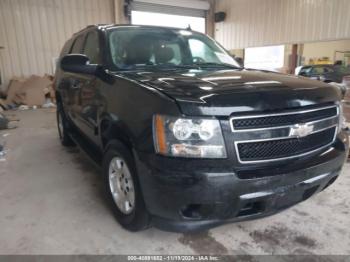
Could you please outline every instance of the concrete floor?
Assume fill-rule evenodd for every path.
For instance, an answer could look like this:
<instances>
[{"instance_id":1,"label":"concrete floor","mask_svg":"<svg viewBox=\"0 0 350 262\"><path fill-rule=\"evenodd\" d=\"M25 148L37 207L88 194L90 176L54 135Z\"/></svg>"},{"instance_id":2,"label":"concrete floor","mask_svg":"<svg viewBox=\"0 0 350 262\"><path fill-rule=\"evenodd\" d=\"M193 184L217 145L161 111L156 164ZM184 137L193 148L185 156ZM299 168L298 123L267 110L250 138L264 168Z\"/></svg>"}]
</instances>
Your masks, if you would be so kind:
<instances>
[{"instance_id":1,"label":"concrete floor","mask_svg":"<svg viewBox=\"0 0 350 262\"><path fill-rule=\"evenodd\" d=\"M139 233L130 233L122 229L114 219L104 201L98 169L77 149L67 150L60 145L57 135L54 110L38 110L13 113L20 119L19 129L1 131L0 136L5 134L7 153L5 161L0 161L0 254L200 254L350 254L350 165L346 165L342 175L330 188L305 202L277 215L259 220L226 225L198 234L179 234L164 232L153 228Z\"/></svg>"}]
</instances>

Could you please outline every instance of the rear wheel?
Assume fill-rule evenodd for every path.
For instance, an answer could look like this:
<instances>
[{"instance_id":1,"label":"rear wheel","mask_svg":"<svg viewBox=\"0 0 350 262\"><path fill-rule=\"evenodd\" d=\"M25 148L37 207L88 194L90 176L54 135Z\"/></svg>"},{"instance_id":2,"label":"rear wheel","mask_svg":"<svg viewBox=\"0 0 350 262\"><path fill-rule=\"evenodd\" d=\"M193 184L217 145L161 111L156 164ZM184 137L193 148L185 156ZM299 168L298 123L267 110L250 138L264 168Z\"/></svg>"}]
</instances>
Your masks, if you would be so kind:
<instances>
[{"instance_id":1,"label":"rear wheel","mask_svg":"<svg viewBox=\"0 0 350 262\"><path fill-rule=\"evenodd\" d=\"M74 146L75 144L73 140L71 138L69 134L68 121L63 110L62 106L58 104L56 113L58 130L60 140L62 145L67 147Z\"/></svg>"},{"instance_id":2,"label":"rear wheel","mask_svg":"<svg viewBox=\"0 0 350 262\"><path fill-rule=\"evenodd\" d=\"M129 150L123 145L117 142L114 142L108 145L107 150L104 156L103 163L104 182L108 200L115 216L118 222L126 229L130 231L139 231L148 228L150 225L150 216L147 211L145 205L138 181L133 157Z\"/></svg>"}]
</instances>

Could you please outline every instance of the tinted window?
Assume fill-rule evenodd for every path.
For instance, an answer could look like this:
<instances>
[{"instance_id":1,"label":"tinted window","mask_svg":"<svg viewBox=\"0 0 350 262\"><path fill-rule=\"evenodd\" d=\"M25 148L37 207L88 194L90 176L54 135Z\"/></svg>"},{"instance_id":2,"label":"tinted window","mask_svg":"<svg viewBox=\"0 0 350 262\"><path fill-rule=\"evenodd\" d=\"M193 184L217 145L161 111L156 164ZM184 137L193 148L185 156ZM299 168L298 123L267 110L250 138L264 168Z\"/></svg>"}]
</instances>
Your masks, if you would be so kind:
<instances>
[{"instance_id":1,"label":"tinted window","mask_svg":"<svg viewBox=\"0 0 350 262\"><path fill-rule=\"evenodd\" d=\"M84 40L84 36L83 35L79 35L81 36L78 36L74 42L70 53L73 54L81 54L82 52L82 48Z\"/></svg>"},{"instance_id":2,"label":"tinted window","mask_svg":"<svg viewBox=\"0 0 350 262\"><path fill-rule=\"evenodd\" d=\"M327 73L332 72L331 69L332 68L326 67L314 67L312 71L312 74L318 74L316 75L323 74Z\"/></svg>"},{"instance_id":3,"label":"tinted window","mask_svg":"<svg viewBox=\"0 0 350 262\"><path fill-rule=\"evenodd\" d=\"M335 71L330 67L325 67L324 70L325 73L332 73Z\"/></svg>"},{"instance_id":4,"label":"tinted window","mask_svg":"<svg viewBox=\"0 0 350 262\"><path fill-rule=\"evenodd\" d=\"M88 33L85 44L83 53L89 58L91 64L100 64L99 53L100 55L98 33L95 31Z\"/></svg>"},{"instance_id":5,"label":"tinted window","mask_svg":"<svg viewBox=\"0 0 350 262\"><path fill-rule=\"evenodd\" d=\"M68 54L71 49L72 45L72 40L68 40L70 41L67 41L62 49L61 54L60 52L60 57L64 56L64 55Z\"/></svg>"},{"instance_id":6,"label":"tinted window","mask_svg":"<svg viewBox=\"0 0 350 262\"><path fill-rule=\"evenodd\" d=\"M305 67L301 69L299 73L299 75L309 75L311 71L312 68L310 67Z\"/></svg>"}]
</instances>

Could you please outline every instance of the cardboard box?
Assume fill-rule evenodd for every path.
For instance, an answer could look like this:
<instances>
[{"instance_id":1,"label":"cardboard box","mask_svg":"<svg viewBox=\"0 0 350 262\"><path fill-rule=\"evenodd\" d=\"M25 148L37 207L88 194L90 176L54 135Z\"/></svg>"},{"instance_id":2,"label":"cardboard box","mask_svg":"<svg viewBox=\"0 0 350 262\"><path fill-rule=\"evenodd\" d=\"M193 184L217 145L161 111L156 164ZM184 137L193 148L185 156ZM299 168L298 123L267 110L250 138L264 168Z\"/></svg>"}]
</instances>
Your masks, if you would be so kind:
<instances>
[{"instance_id":1,"label":"cardboard box","mask_svg":"<svg viewBox=\"0 0 350 262\"><path fill-rule=\"evenodd\" d=\"M9 104L16 103L17 100L18 102L20 98L16 98L17 95L16 95L20 90L24 81L27 79L23 78L14 77L10 82L7 91L7 97L5 101L6 104Z\"/></svg>"},{"instance_id":2,"label":"cardboard box","mask_svg":"<svg viewBox=\"0 0 350 262\"><path fill-rule=\"evenodd\" d=\"M0 99L0 112L1 112L7 108L7 104L5 100L4 99Z\"/></svg>"},{"instance_id":3,"label":"cardboard box","mask_svg":"<svg viewBox=\"0 0 350 262\"><path fill-rule=\"evenodd\" d=\"M27 80L23 83L21 89L20 87L19 96L20 94L22 100L22 104L24 104L30 106L41 106L45 101L45 96L49 91L48 89L52 82L51 81L47 76L42 77L34 75Z\"/></svg>"},{"instance_id":4,"label":"cardboard box","mask_svg":"<svg viewBox=\"0 0 350 262\"><path fill-rule=\"evenodd\" d=\"M52 88L53 90L53 77L48 75L42 77L33 75L27 79L19 78L15 78L11 80L8 90L8 94L5 103L8 104L12 104L14 103L18 105L37 106L42 106L45 102L45 97L53 93Z\"/></svg>"}]
</instances>

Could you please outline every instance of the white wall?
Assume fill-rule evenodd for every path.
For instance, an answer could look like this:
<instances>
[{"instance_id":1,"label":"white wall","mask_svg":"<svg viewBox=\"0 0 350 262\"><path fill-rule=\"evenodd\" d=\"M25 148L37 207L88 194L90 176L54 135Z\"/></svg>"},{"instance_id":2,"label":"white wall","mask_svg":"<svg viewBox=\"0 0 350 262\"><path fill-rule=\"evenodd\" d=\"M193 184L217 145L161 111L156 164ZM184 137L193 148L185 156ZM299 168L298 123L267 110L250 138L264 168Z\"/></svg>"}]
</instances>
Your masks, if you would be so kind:
<instances>
[{"instance_id":1,"label":"white wall","mask_svg":"<svg viewBox=\"0 0 350 262\"><path fill-rule=\"evenodd\" d=\"M57 57L65 41L71 37L74 32L76 32L90 24L108 23L112 23L117 20L114 13L118 8L113 0L6 0L0 0L0 45L5 48L0 50L0 67L3 71L3 75L5 79L5 85L13 76L28 76L32 74L37 74L42 75L46 73L52 74L53 63L53 59Z\"/></svg>"},{"instance_id":2,"label":"white wall","mask_svg":"<svg viewBox=\"0 0 350 262\"><path fill-rule=\"evenodd\" d=\"M227 14L226 22L216 23L216 30L215 35L216 39L228 49L232 49L270 45L286 44L293 43L301 43L313 41L320 41L344 39L350 39L350 0L216 0L216 12L224 10Z\"/></svg>"},{"instance_id":3,"label":"white wall","mask_svg":"<svg viewBox=\"0 0 350 262\"><path fill-rule=\"evenodd\" d=\"M305 63L308 64L310 59L310 58L314 58L329 57L332 62L335 62L334 57L335 51L345 51L350 52L350 40L345 40L341 41L332 41L328 42L310 43L304 44L302 56L305 58ZM339 55L336 57L336 61L338 59L342 60L343 56Z\"/></svg>"}]
</instances>

